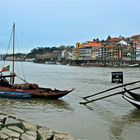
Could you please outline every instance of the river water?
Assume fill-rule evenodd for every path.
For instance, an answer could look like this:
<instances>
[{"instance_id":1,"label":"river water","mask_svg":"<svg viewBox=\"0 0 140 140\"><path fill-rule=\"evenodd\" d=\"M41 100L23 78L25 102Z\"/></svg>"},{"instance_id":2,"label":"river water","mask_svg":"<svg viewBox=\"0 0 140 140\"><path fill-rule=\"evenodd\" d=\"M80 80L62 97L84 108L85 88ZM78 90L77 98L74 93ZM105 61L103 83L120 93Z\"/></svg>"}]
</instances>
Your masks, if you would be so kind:
<instances>
[{"instance_id":1,"label":"river water","mask_svg":"<svg viewBox=\"0 0 140 140\"><path fill-rule=\"evenodd\" d=\"M60 131L71 134L75 138L83 140L137 140L140 136L140 111L133 106L122 98L121 95L118 95L97 101L91 103L86 106L79 104L80 101L85 101L81 97L96 93L103 90L118 85L111 83L111 72L116 71L122 71L124 75L124 83L131 82L136 80L140 80L140 68L115 68L93 67L63 66L65 65L52 65L38 64L27 62L16 62L16 73L24 78L29 82L38 83L41 87L46 87L62 89L68 89L75 88L75 90L71 93L59 100L34 99L22 100L15 100L0 98L0 109L18 117L26 120L43 126L48 127L56 131ZM3 62L0 62L0 66L2 66ZM118 91L116 89L113 93ZM104 95L112 93L109 93L105 93Z\"/></svg>"}]
</instances>

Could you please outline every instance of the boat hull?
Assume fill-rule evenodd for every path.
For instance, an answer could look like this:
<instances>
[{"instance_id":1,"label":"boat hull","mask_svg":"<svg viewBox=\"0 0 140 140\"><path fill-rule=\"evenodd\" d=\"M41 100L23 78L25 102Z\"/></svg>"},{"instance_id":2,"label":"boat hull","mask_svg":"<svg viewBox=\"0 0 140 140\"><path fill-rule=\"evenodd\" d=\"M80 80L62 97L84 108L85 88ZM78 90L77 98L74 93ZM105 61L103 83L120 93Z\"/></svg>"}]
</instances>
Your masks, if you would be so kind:
<instances>
[{"instance_id":1,"label":"boat hull","mask_svg":"<svg viewBox=\"0 0 140 140\"><path fill-rule=\"evenodd\" d=\"M66 95L74 90L75 89L69 90L59 90L53 89L55 90L44 88L39 88L35 90L24 90L27 92L31 94L32 96L32 98L36 98L49 99L58 99Z\"/></svg>"},{"instance_id":2,"label":"boat hull","mask_svg":"<svg viewBox=\"0 0 140 140\"><path fill-rule=\"evenodd\" d=\"M137 100L140 100L140 94L135 93L130 91L125 88L124 89L126 93L127 93L132 97Z\"/></svg>"},{"instance_id":3,"label":"boat hull","mask_svg":"<svg viewBox=\"0 0 140 140\"><path fill-rule=\"evenodd\" d=\"M123 96L122 96L125 100L129 102L137 108L140 109L140 100L137 100L127 96L128 95L123 94Z\"/></svg>"},{"instance_id":4,"label":"boat hull","mask_svg":"<svg viewBox=\"0 0 140 140\"><path fill-rule=\"evenodd\" d=\"M23 92L16 92L4 91L0 91L0 97L8 98L19 99L27 99L31 98L31 94Z\"/></svg>"},{"instance_id":5,"label":"boat hull","mask_svg":"<svg viewBox=\"0 0 140 140\"><path fill-rule=\"evenodd\" d=\"M36 98L51 99L58 99L66 95L74 90L75 89L69 90L59 90L55 89L53 90L48 88L44 88L28 89L24 89L26 90L14 88L2 87L0 85L0 91L7 92L21 92L30 94L31 98Z\"/></svg>"}]
</instances>

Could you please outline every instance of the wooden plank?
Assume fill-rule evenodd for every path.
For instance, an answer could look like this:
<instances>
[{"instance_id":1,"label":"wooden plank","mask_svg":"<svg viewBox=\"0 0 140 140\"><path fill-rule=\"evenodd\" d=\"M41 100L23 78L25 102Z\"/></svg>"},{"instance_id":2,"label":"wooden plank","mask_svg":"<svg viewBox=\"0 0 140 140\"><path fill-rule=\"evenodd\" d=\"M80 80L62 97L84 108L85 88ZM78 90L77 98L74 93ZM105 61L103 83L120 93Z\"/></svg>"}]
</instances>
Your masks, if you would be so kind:
<instances>
[{"instance_id":1,"label":"wooden plank","mask_svg":"<svg viewBox=\"0 0 140 140\"><path fill-rule=\"evenodd\" d=\"M100 100L106 98L120 94L124 94L126 91L122 91L108 95L95 99L83 102L80 102L80 104L86 104L91 103L91 102ZM140 87L134 87L136 88L132 88L128 90L127 91L136 90L136 89L140 89Z\"/></svg>"},{"instance_id":2,"label":"wooden plank","mask_svg":"<svg viewBox=\"0 0 140 140\"><path fill-rule=\"evenodd\" d=\"M101 94L115 89L123 87L130 85L135 84L140 82L140 80L138 81L132 82L124 84L114 87L108 89L97 93L95 94L90 95L83 97L82 98L86 100L88 98Z\"/></svg>"}]
</instances>

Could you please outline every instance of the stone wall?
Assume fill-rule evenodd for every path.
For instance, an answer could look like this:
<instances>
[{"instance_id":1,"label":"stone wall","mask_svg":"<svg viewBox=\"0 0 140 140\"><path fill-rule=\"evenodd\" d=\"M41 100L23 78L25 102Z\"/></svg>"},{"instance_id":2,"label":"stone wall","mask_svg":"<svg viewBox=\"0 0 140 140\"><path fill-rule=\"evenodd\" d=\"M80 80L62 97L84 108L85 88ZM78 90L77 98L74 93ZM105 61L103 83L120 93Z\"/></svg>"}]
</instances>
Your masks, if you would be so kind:
<instances>
[{"instance_id":1,"label":"stone wall","mask_svg":"<svg viewBox=\"0 0 140 140\"><path fill-rule=\"evenodd\" d=\"M30 123L12 116L5 113L0 112L0 140L76 140L71 136L69 135L64 133L56 132L52 130L49 128L44 127Z\"/></svg>"}]
</instances>

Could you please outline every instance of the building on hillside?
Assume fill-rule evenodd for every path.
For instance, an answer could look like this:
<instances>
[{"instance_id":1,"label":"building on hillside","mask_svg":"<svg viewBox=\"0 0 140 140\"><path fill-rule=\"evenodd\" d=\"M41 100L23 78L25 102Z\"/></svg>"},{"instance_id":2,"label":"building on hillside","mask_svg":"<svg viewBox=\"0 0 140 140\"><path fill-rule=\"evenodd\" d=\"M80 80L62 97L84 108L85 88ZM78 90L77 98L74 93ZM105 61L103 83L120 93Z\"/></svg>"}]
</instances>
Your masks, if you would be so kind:
<instances>
[{"instance_id":1,"label":"building on hillside","mask_svg":"<svg viewBox=\"0 0 140 140\"><path fill-rule=\"evenodd\" d=\"M60 60L72 60L72 56L73 58L72 53L72 49L66 49L61 51L61 55L59 57Z\"/></svg>"},{"instance_id":2,"label":"building on hillside","mask_svg":"<svg viewBox=\"0 0 140 140\"><path fill-rule=\"evenodd\" d=\"M72 60L79 60L79 50L76 46L76 48L73 48L72 53Z\"/></svg>"},{"instance_id":3,"label":"building on hillside","mask_svg":"<svg viewBox=\"0 0 140 140\"><path fill-rule=\"evenodd\" d=\"M83 47L79 49L79 60L91 60L91 54L92 48L90 47Z\"/></svg>"},{"instance_id":4,"label":"building on hillside","mask_svg":"<svg viewBox=\"0 0 140 140\"><path fill-rule=\"evenodd\" d=\"M58 51L54 51L52 52L48 52L41 54L37 54L36 57L37 60L49 60L56 61L58 58L60 52Z\"/></svg>"},{"instance_id":5,"label":"building on hillside","mask_svg":"<svg viewBox=\"0 0 140 140\"><path fill-rule=\"evenodd\" d=\"M95 60L99 59L99 50L101 47L101 43L94 41L89 41L85 43L84 43L78 47L79 51L79 60Z\"/></svg>"},{"instance_id":6,"label":"building on hillside","mask_svg":"<svg viewBox=\"0 0 140 140\"><path fill-rule=\"evenodd\" d=\"M134 60L140 60L140 40L133 40L132 43L132 47L131 45L132 49L131 54L131 59Z\"/></svg>"},{"instance_id":7,"label":"building on hillside","mask_svg":"<svg viewBox=\"0 0 140 140\"><path fill-rule=\"evenodd\" d=\"M138 34L139 35L134 35L130 37L132 41L133 40L140 40L140 35Z\"/></svg>"},{"instance_id":8,"label":"building on hillside","mask_svg":"<svg viewBox=\"0 0 140 140\"><path fill-rule=\"evenodd\" d=\"M131 48L130 44L128 44L126 40L123 38L112 38L105 44L106 50L106 59L109 60L129 60L130 58Z\"/></svg>"},{"instance_id":9,"label":"building on hillside","mask_svg":"<svg viewBox=\"0 0 140 140\"><path fill-rule=\"evenodd\" d=\"M100 60L101 58L101 52L102 44L98 42L94 42L90 44L92 48L92 56L91 54L92 60Z\"/></svg>"},{"instance_id":10,"label":"building on hillside","mask_svg":"<svg viewBox=\"0 0 140 140\"><path fill-rule=\"evenodd\" d=\"M121 38L117 38L116 37L109 39L106 43L106 45L112 46L113 44L113 46L118 44L122 39Z\"/></svg>"},{"instance_id":11,"label":"building on hillside","mask_svg":"<svg viewBox=\"0 0 140 140\"><path fill-rule=\"evenodd\" d=\"M77 48L73 49L72 55L72 59L75 60L122 60L121 62L124 60L132 60L130 61L136 60L140 60L140 35L134 35L134 36L127 38L121 37L121 36L117 38L118 37L110 38L105 41L101 41L101 42L98 40L88 41L84 43L76 43L76 47Z\"/></svg>"},{"instance_id":12,"label":"building on hillside","mask_svg":"<svg viewBox=\"0 0 140 140\"><path fill-rule=\"evenodd\" d=\"M14 60L17 61L25 61L25 55L20 55L22 56L14 56ZM7 61L12 61L13 60L13 56L8 56L4 59Z\"/></svg>"},{"instance_id":13,"label":"building on hillside","mask_svg":"<svg viewBox=\"0 0 140 140\"><path fill-rule=\"evenodd\" d=\"M130 54L131 52L131 48L130 44L126 43L128 42L124 40L121 40L118 44L118 59L125 60L131 60Z\"/></svg>"},{"instance_id":14,"label":"building on hillside","mask_svg":"<svg viewBox=\"0 0 140 140\"><path fill-rule=\"evenodd\" d=\"M72 60L72 50L67 50L66 60Z\"/></svg>"},{"instance_id":15,"label":"building on hillside","mask_svg":"<svg viewBox=\"0 0 140 140\"><path fill-rule=\"evenodd\" d=\"M30 62L34 62L35 58L25 58L25 61Z\"/></svg>"}]
</instances>

